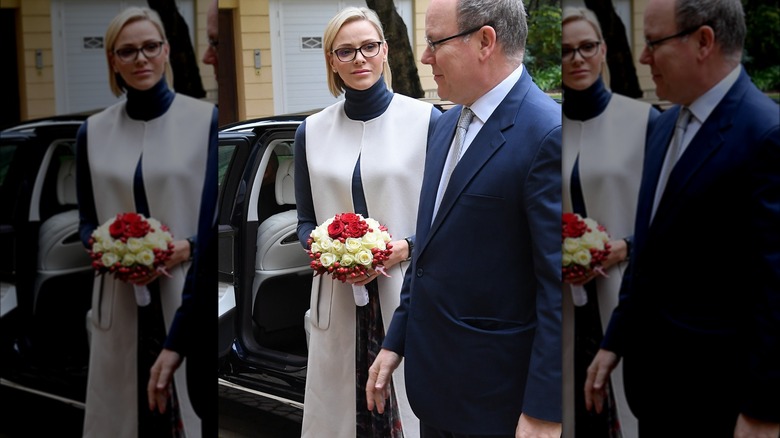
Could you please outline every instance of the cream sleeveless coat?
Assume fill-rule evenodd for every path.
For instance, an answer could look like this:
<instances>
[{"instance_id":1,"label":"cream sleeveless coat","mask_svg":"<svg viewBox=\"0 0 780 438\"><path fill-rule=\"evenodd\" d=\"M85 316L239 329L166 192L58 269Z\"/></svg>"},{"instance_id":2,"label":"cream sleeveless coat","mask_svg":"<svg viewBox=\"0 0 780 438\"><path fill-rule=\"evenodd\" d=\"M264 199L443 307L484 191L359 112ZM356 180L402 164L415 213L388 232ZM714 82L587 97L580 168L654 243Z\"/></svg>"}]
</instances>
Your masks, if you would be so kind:
<instances>
[{"instance_id":1,"label":"cream sleeveless coat","mask_svg":"<svg viewBox=\"0 0 780 438\"><path fill-rule=\"evenodd\" d=\"M381 116L366 122L351 120L344 114L344 102L338 102L306 120L306 152L316 219L320 223L340 212L354 211L352 199L352 176L359 156L361 177L369 216L386 225L395 241L414 234L423 172L428 130L432 108L429 104L396 94L388 108ZM356 437L355 306L351 286L327 276L314 278L311 299L311 328L302 437ZM403 262L389 270L390 278L381 277L377 280L384 326L386 332L398 303L404 274L409 264ZM402 366L394 372L393 379L403 423L404 438L418 437L420 424L407 403Z\"/></svg>"},{"instance_id":2,"label":"cream sleeveless coat","mask_svg":"<svg viewBox=\"0 0 780 438\"><path fill-rule=\"evenodd\" d=\"M98 223L103 223L118 213L136 211L133 194L133 182L138 160L142 157L143 181L150 214L170 227L175 240L184 239L195 234L206 169L208 140L214 106L177 93L167 113L147 122L129 119L125 111L125 102L120 102L88 119L87 150ZM89 372L84 429L84 437L138 438L137 397L137 307L131 285L104 275L95 279L91 315L91 338ZM166 332L170 327L175 311L179 307L186 273L191 263L185 262L170 270L171 278L159 277ZM184 363L175 374L175 383L187 437L200 437L200 422L193 410L188 397Z\"/></svg>"},{"instance_id":3,"label":"cream sleeveless coat","mask_svg":"<svg viewBox=\"0 0 780 438\"><path fill-rule=\"evenodd\" d=\"M584 201L588 215L606 227L611 237L617 239L632 235L643 163L646 134L650 105L613 93L610 101L602 114L585 122L563 118L563 151L562 160L563 212L572 212L571 177L575 162L579 153L579 173ZM564 337L564 404L572 417L566 419L565 424L573 425L574 401L573 363L574 331L572 322L574 314L570 287L564 285L563 305ZM620 263L606 271L609 277L596 279L602 330L606 328L613 309L617 306L619 290L626 263ZM636 420L629 410L623 389L621 364L613 371L611 379L618 406L618 413L624 438L636 437ZM565 429L564 437L573 437L573 430Z\"/></svg>"}]
</instances>

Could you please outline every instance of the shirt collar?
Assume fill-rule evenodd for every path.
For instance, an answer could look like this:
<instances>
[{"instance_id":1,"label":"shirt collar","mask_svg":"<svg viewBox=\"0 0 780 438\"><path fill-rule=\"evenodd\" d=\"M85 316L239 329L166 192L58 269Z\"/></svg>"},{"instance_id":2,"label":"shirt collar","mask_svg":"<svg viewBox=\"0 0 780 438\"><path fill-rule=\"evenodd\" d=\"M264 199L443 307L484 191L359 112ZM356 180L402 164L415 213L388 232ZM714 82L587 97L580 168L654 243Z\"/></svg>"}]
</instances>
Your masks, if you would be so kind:
<instances>
[{"instance_id":1,"label":"shirt collar","mask_svg":"<svg viewBox=\"0 0 780 438\"><path fill-rule=\"evenodd\" d=\"M703 123L709 116L737 80L741 71L741 64L736 67L717 84L693 102L688 108L699 123Z\"/></svg>"},{"instance_id":2,"label":"shirt collar","mask_svg":"<svg viewBox=\"0 0 780 438\"><path fill-rule=\"evenodd\" d=\"M470 107L478 119L484 124L508 94L511 89L518 81L522 75L523 65L521 65L516 69L502 81L492 89L475 101Z\"/></svg>"}]
</instances>

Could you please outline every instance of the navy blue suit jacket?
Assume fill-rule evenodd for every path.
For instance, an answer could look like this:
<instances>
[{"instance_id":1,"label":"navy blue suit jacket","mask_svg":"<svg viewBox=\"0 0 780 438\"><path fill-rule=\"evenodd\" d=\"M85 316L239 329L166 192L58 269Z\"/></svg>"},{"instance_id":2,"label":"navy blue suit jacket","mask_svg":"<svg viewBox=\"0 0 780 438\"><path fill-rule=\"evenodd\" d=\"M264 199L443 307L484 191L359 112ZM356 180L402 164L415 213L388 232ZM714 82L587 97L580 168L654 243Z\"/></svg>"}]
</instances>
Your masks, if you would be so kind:
<instances>
[{"instance_id":1,"label":"navy blue suit jacket","mask_svg":"<svg viewBox=\"0 0 780 438\"><path fill-rule=\"evenodd\" d=\"M423 422L452 432L468 434L513 434L521 413L551 421L561 420L561 235L561 107L538 89L525 69L521 77L479 132L453 172L436 219L432 221L432 211L447 152L452 141L461 106L449 110L439 119L428 148L419 208L414 255L401 292L401 304L396 311L383 346L404 356L407 393L413 410Z\"/></svg>"},{"instance_id":2,"label":"navy blue suit jacket","mask_svg":"<svg viewBox=\"0 0 780 438\"><path fill-rule=\"evenodd\" d=\"M733 406L732 413L742 412L757 418L780 421L780 111L777 105L757 89L744 71L696 134L674 168L652 223L650 218L657 182L680 108L676 106L661 115L648 143L637 211L633 254L622 287L619 305L613 314L602 347L624 356L625 387L630 406L641 422L655 414L654 392L667 396L676 383L681 385L672 398L687 403L697 396L696 405L716 407Z\"/></svg>"}]
</instances>

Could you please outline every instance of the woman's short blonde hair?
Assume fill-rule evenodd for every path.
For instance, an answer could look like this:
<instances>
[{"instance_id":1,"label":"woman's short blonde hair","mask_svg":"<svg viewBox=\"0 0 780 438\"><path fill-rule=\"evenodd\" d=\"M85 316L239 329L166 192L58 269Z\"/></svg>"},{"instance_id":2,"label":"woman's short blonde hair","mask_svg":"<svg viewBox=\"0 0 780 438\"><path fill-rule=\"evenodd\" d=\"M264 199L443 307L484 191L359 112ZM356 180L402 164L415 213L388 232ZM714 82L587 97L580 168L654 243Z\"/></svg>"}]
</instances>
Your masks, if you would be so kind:
<instances>
[{"instance_id":1,"label":"woman's short blonde hair","mask_svg":"<svg viewBox=\"0 0 780 438\"><path fill-rule=\"evenodd\" d=\"M604 39L600 24L597 17L593 11L587 8L581 7L576 7L568 6L563 9L562 14L561 28L568 23L578 21L584 21L591 25L594 30L599 41L602 43L603 47L606 47L606 43ZM609 86L609 80L610 78L608 65L605 58L601 64L601 75L605 85Z\"/></svg>"},{"instance_id":2,"label":"woman's short blonde hair","mask_svg":"<svg viewBox=\"0 0 780 438\"><path fill-rule=\"evenodd\" d=\"M115 96L120 96L126 92L127 85L119 73L114 72L112 64L112 58L114 54L116 40L124 27L131 23L144 20L148 20L156 27L160 34L163 41L167 44L167 39L163 24L157 12L147 7L129 7L118 14L110 23L107 29L105 37L105 46L109 76L109 82L111 90ZM168 86L172 86L173 74L169 62L165 63L165 75Z\"/></svg>"},{"instance_id":3,"label":"woman's short blonde hair","mask_svg":"<svg viewBox=\"0 0 780 438\"><path fill-rule=\"evenodd\" d=\"M377 31L382 42L386 44L385 38L382 25L378 17L374 11L365 7L346 7L331 19L325 30L323 38L323 46L325 58L329 90L336 97L340 96L345 90L346 85L338 73L333 71L330 61L332 56L333 44L337 34L344 25L351 22L361 20L366 20L370 22ZM387 58L383 62L383 75L385 83L390 90L392 81L390 68Z\"/></svg>"}]
</instances>

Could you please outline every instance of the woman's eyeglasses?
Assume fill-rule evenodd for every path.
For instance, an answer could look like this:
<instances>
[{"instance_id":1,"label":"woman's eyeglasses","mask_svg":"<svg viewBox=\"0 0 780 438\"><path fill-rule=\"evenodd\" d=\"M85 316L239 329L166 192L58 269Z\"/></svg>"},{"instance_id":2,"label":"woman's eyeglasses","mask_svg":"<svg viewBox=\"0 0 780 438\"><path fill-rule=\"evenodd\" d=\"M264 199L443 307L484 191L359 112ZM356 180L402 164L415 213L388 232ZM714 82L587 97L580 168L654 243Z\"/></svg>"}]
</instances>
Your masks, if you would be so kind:
<instances>
[{"instance_id":1,"label":"woman's eyeglasses","mask_svg":"<svg viewBox=\"0 0 780 438\"><path fill-rule=\"evenodd\" d=\"M594 42L587 42L583 44L578 47L562 47L562 61L572 61L574 58L576 53L579 53L583 59L587 59L592 57L598 53L598 50L601 43L602 42L598 41Z\"/></svg>"},{"instance_id":2,"label":"woman's eyeglasses","mask_svg":"<svg viewBox=\"0 0 780 438\"><path fill-rule=\"evenodd\" d=\"M342 62L350 62L356 59L357 54L359 51L364 58L373 58L379 54L382 42L369 42L358 48L346 47L336 49L331 52Z\"/></svg>"},{"instance_id":3,"label":"woman's eyeglasses","mask_svg":"<svg viewBox=\"0 0 780 438\"><path fill-rule=\"evenodd\" d=\"M138 48L134 47L123 47L118 49L114 52L121 61L127 63L134 62L138 59L138 54L142 52L147 59L151 59L160 55L164 44L163 40L158 42L149 42Z\"/></svg>"}]
</instances>

